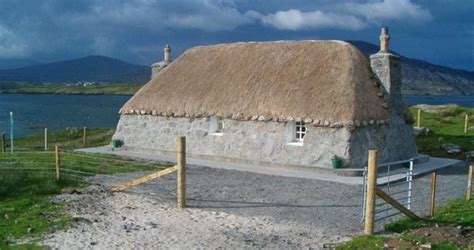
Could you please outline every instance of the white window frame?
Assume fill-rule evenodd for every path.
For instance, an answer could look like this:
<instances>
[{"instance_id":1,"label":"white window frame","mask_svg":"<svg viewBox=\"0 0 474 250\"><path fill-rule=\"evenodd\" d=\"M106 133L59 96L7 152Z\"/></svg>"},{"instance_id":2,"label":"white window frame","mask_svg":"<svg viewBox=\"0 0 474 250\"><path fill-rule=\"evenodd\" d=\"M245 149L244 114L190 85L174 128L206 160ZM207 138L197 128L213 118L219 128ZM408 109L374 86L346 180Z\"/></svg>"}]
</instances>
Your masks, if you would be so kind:
<instances>
[{"instance_id":1,"label":"white window frame","mask_svg":"<svg viewBox=\"0 0 474 250\"><path fill-rule=\"evenodd\" d=\"M286 141L287 145L294 146L303 146L304 140L305 134L306 136L307 129L304 122L303 122L289 121L291 122L287 122L287 128L286 133L287 133L286 137Z\"/></svg>"},{"instance_id":2,"label":"white window frame","mask_svg":"<svg viewBox=\"0 0 474 250\"><path fill-rule=\"evenodd\" d=\"M306 127L304 122L302 121L298 122L295 122L294 139L295 142L298 142L302 143L304 142L304 138L306 134Z\"/></svg>"},{"instance_id":3,"label":"white window frame","mask_svg":"<svg viewBox=\"0 0 474 250\"><path fill-rule=\"evenodd\" d=\"M209 118L209 122L208 135L218 136L222 136L223 134L224 128L224 124L221 118L220 118L216 116L212 116Z\"/></svg>"}]
</instances>

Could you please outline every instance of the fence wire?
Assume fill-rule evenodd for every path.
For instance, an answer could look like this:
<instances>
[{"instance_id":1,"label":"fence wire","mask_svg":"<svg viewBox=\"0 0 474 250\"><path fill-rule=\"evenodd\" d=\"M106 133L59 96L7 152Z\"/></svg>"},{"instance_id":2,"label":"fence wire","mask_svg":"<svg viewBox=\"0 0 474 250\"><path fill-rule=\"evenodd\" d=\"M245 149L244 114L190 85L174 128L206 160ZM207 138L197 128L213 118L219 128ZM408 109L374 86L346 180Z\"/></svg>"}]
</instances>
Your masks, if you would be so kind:
<instances>
[{"instance_id":1,"label":"fence wire","mask_svg":"<svg viewBox=\"0 0 474 250\"><path fill-rule=\"evenodd\" d=\"M106 177L108 180L112 180L117 183L129 181L131 176L125 176L125 173L140 171L155 171L166 167L158 164L139 162L131 159L110 155L99 155L75 152L67 150L60 150L60 163L59 172L60 180L67 181L74 181L93 184L99 182ZM38 174L47 174L39 177L47 179L56 179L55 155L55 151L16 151L13 155L7 154L4 155L0 154L0 177L9 178L6 176L30 176L37 175L33 178L38 178Z\"/></svg>"},{"instance_id":2,"label":"fence wire","mask_svg":"<svg viewBox=\"0 0 474 250\"><path fill-rule=\"evenodd\" d=\"M379 167L378 183L377 187L381 189L407 208L419 216L426 216L428 213L431 188L431 173L426 173L413 179L413 168L395 167L385 165L386 169ZM468 168L463 166L453 166L436 171L437 173L436 193L435 200L436 203L435 208L440 206L445 202L465 195L468 175ZM404 217L401 213L381 199L377 197L375 211L375 221L386 223L397 218ZM363 186L361 222L364 222L366 198L367 168L365 168L363 176ZM395 181L393 177L402 174L404 171L406 175L404 179ZM380 184L382 179L386 183Z\"/></svg>"}]
</instances>

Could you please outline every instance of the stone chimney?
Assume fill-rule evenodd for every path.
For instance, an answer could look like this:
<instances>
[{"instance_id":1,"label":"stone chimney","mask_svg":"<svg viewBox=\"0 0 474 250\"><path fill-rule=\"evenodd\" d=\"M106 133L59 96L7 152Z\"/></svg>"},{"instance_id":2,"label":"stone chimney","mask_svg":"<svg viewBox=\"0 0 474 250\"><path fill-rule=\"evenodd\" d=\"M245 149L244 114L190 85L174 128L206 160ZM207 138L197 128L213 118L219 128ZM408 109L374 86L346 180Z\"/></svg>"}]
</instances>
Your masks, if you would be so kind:
<instances>
[{"instance_id":1,"label":"stone chimney","mask_svg":"<svg viewBox=\"0 0 474 250\"><path fill-rule=\"evenodd\" d=\"M152 70L151 79L154 79L162 69L163 69L168 65L171 63L171 47L167 44L163 50L164 54L164 56L163 61L159 62L160 63L155 63L151 65Z\"/></svg>"},{"instance_id":2,"label":"stone chimney","mask_svg":"<svg viewBox=\"0 0 474 250\"><path fill-rule=\"evenodd\" d=\"M169 63L171 62L171 57L170 59L171 53L171 48L168 43L167 45L166 43L166 45L163 51L164 51L164 62Z\"/></svg>"},{"instance_id":3,"label":"stone chimney","mask_svg":"<svg viewBox=\"0 0 474 250\"><path fill-rule=\"evenodd\" d=\"M396 55L390 53L389 46L389 40L390 38L387 26L381 29L380 40L380 48L379 52L370 56L370 65L373 72L378 80L383 86L388 94L388 98L390 105L398 111L403 107L402 101L401 88L401 69L400 58Z\"/></svg>"}]
</instances>

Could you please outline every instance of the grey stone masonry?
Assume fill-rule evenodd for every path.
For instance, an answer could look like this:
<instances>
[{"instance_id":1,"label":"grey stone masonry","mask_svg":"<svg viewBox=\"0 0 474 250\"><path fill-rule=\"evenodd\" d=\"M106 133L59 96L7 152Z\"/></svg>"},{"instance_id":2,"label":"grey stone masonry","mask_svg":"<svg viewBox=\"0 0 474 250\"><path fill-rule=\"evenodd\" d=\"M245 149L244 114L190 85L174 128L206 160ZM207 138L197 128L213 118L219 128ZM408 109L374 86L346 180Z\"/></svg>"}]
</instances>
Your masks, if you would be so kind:
<instances>
[{"instance_id":1,"label":"grey stone masonry","mask_svg":"<svg viewBox=\"0 0 474 250\"><path fill-rule=\"evenodd\" d=\"M383 90L387 93L385 98L388 98L390 104L400 115L399 110L404 107L402 99L401 88L401 67L400 58L396 55L389 53L378 53L370 56L370 63L372 70L375 75L376 79L383 86Z\"/></svg>"},{"instance_id":2,"label":"grey stone masonry","mask_svg":"<svg viewBox=\"0 0 474 250\"><path fill-rule=\"evenodd\" d=\"M197 157L201 156L210 159L214 158L218 160L223 158L256 162L263 162L270 163L331 168L331 159L335 154L344 159L349 159L349 142L351 138L351 132L346 128L333 128L308 126L303 145L291 145L287 140L287 127L285 123L281 123L269 121L265 122L253 121L238 121L230 119L223 119L224 129L221 135L209 134L209 118L201 118L197 119L165 117L146 115L122 115L118 124L116 132L113 138L123 140L124 146L134 149L151 149L161 151L171 152L176 150L176 136L187 136L187 153Z\"/></svg>"},{"instance_id":3,"label":"grey stone masonry","mask_svg":"<svg viewBox=\"0 0 474 250\"><path fill-rule=\"evenodd\" d=\"M224 127L223 133L219 135L209 134L209 118L192 119L188 118L165 117L146 115L122 115L118 124L114 139L122 140L127 148L134 150L154 150L158 153L163 152L172 152L176 150L176 136L187 136L187 153L194 157L219 161L228 160L238 162L246 162L282 165L331 168L331 159L335 154L343 159L345 167L360 168L366 166L368 149L378 149L380 153L380 162L403 160L416 156L416 147L414 143L411 127L405 124L402 118L395 115L389 125L369 125L351 129L345 127L339 128L320 127L308 126L303 145L296 145L287 142L287 124L270 121L239 121L228 119L223 119Z\"/></svg>"}]
</instances>

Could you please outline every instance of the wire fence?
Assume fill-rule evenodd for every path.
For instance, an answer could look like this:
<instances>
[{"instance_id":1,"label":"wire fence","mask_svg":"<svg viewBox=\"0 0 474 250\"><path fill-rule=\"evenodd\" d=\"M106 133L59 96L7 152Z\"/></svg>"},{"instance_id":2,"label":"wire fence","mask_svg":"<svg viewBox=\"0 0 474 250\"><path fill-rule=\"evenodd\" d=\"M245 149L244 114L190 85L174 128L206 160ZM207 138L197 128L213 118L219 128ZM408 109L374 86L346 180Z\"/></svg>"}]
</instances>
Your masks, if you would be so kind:
<instances>
[{"instance_id":1,"label":"wire fence","mask_svg":"<svg viewBox=\"0 0 474 250\"><path fill-rule=\"evenodd\" d=\"M15 185L25 186L27 182L44 182L54 181L60 183L63 187L81 184L97 184L101 181L95 177L98 175L107 175L109 179L113 179L117 182L123 182L128 181L131 177L118 174L139 171L155 171L168 167L156 163L142 162L117 156L107 155L97 155L66 150L60 151L58 155L53 151L18 151L13 154L0 154L0 179L3 186L0 189L0 196L5 195L1 193L15 188ZM59 161L56 160L59 155Z\"/></svg>"},{"instance_id":2,"label":"wire fence","mask_svg":"<svg viewBox=\"0 0 474 250\"><path fill-rule=\"evenodd\" d=\"M472 166L468 166L461 164L425 173L414 178L414 161L412 159L404 162L381 164L376 167L378 169L375 183L377 189L382 191L396 202L421 218L432 216L437 207L450 200L460 197L465 197L470 199L472 190ZM374 204L373 215L373 221L378 223L379 227L401 217L405 216L403 211L398 208L390 201L383 199L385 196L376 195ZM367 195L367 168L364 172L363 206L362 211L361 222L365 220Z\"/></svg>"}]
</instances>

